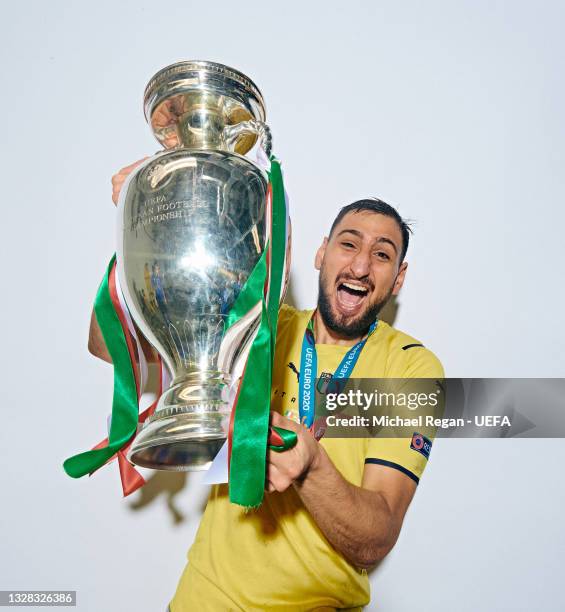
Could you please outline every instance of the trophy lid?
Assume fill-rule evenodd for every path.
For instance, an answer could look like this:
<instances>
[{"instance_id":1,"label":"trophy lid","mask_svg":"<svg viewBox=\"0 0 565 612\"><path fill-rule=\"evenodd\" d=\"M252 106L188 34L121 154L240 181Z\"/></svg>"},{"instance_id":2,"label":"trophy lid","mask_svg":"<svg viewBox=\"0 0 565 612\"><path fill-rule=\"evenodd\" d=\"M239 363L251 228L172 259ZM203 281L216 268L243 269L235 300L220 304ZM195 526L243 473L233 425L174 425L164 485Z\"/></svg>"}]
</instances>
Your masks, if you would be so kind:
<instances>
[{"instance_id":1,"label":"trophy lid","mask_svg":"<svg viewBox=\"0 0 565 612\"><path fill-rule=\"evenodd\" d=\"M151 123L152 114L162 102L175 96L200 92L203 96L207 93L231 100L232 105L240 107L243 112L251 118L261 121L265 121L266 109L262 94L254 82L241 72L225 65L209 61L195 60L177 62L164 68L155 74L148 83L144 93L144 111L147 122Z\"/></svg>"}]
</instances>

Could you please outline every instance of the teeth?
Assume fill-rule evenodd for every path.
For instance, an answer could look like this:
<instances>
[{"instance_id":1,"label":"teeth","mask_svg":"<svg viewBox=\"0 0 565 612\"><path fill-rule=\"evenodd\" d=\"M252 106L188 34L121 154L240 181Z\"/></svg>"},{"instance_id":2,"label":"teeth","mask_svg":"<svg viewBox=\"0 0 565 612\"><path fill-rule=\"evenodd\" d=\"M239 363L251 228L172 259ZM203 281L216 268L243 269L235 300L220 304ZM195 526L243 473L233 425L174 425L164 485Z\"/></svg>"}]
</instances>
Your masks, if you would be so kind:
<instances>
[{"instance_id":1,"label":"teeth","mask_svg":"<svg viewBox=\"0 0 565 612\"><path fill-rule=\"evenodd\" d=\"M363 291L363 292L367 293L368 290L363 286L345 282L344 281L343 285L351 289L359 291Z\"/></svg>"}]
</instances>

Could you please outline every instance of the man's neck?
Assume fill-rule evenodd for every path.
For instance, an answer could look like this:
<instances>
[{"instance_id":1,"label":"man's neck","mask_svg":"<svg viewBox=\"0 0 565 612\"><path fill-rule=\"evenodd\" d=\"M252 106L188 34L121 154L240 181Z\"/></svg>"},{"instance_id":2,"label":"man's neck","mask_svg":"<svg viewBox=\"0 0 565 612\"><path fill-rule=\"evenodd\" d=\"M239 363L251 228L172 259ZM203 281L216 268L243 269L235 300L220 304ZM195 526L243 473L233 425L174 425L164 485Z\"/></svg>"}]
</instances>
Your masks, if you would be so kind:
<instances>
[{"instance_id":1,"label":"man's neck","mask_svg":"<svg viewBox=\"0 0 565 612\"><path fill-rule=\"evenodd\" d=\"M353 339L345 338L327 327L324 322L322 316L317 308L314 314L314 333L316 344L327 344L341 346L353 346L365 337L365 335Z\"/></svg>"}]
</instances>

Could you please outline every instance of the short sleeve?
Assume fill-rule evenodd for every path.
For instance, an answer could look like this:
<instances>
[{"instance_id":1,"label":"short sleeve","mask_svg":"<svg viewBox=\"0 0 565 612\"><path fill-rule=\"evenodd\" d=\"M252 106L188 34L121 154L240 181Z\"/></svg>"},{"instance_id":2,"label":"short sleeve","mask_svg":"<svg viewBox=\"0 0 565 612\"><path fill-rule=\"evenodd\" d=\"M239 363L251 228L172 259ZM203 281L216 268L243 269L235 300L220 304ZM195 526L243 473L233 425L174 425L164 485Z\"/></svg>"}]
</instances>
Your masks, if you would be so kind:
<instances>
[{"instance_id":1,"label":"short sleeve","mask_svg":"<svg viewBox=\"0 0 565 612\"><path fill-rule=\"evenodd\" d=\"M381 465L395 469L401 472L418 484L427 463L433 440L415 431L412 438L377 438L369 440L368 448L366 453L365 464L374 464Z\"/></svg>"},{"instance_id":2,"label":"short sleeve","mask_svg":"<svg viewBox=\"0 0 565 612\"><path fill-rule=\"evenodd\" d=\"M400 369L401 370L398 374L390 375L390 377L403 378L431 378L440 379L444 378L444 370L440 361L433 352L423 346L419 345L413 346L408 345L400 349L405 352L406 362Z\"/></svg>"},{"instance_id":3,"label":"short sleeve","mask_svg":"<svg viewBox=\"0 0 565 612\"><path fill-rule=\"evenodd\" d=\"M434 430L418 428L421 430L414 429L411 437L407 438L378 437L369 439L365 456L365 464L373 464L382 465L396 469L404 474L418 484L426 466L431 452L434 436ZM444 371L441 363L434 353L418 343L399 350L402 362L397 362L395 371L389 373L390 378L429 378L441 382L444 376Z\"/></svg>"}]
</instances>

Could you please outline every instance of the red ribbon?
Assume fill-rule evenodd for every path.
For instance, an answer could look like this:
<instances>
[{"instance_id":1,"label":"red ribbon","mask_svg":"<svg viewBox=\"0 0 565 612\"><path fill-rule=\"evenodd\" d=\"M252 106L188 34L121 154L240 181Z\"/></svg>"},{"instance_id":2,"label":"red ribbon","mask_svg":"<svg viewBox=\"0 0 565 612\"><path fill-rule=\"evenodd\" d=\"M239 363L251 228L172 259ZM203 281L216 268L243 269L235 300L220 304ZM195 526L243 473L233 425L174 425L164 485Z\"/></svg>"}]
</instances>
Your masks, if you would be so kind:
<instances>
[{"instance_id":1,"label":"red ribbon","mask_svg":"<svg viewBox=\"0 0 565 612\"><path fill-rule=\"evenodd\" d=\"M140 380L140 374L138 364L138 352L119 301L115 279L116 269L115 264L108 277L108 284L111 300L123 330L134 375L138 399L141 397ZM134 434L126 445L122 448L105 463L109 463L117 457L122 488L124 497L128 496L143 486L147 482L127 458L127 454L136 434ZM140 414L138 423L142 424L150 416L154 413L160 396L162 392L163 381L161 360L159 356L160 373L159 378L159 390L155 402ZM92 450L108 446L108 436L93 448Z\"/></svg>"}]
</instances>

